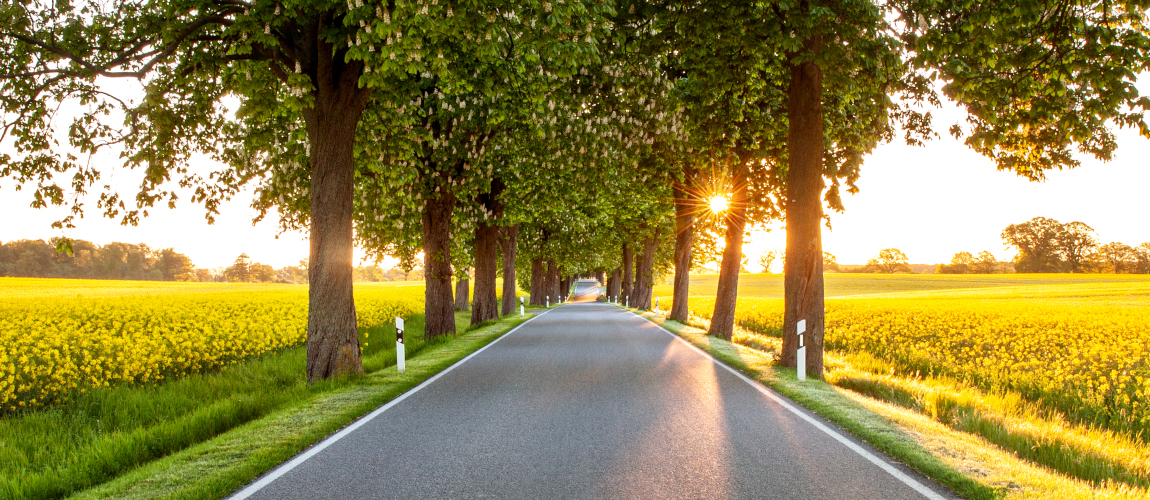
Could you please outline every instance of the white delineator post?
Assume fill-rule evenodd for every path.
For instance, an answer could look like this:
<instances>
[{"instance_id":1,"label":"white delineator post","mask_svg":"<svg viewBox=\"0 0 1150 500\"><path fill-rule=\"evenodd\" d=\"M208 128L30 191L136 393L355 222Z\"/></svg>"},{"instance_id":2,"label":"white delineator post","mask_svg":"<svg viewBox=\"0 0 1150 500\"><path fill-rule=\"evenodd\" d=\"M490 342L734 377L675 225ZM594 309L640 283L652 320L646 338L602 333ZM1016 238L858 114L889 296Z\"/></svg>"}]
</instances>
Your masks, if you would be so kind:
<instances>
[{"instance_id":1,"label":"white delineator post","mask_svg":"<svg viewBox=\"0 0 1150 500\"><path fill-rule=\"evenodd\" d=\"M657 297L655 300L654 311L657 315L659 311L659 300Z\"/></svg>"},{"instance_id":2,"label":"white delineator post","mask_svg":"<svg viewBox=\"0 0 1150 500\"><path fill-rule=\"evenodd\" d=\"M546 297L546 307L550 307L549 295L547 296Z\"/></svg>"},{"instance_id":3,"label":"white delineator post","mask_svg":"<svg viewBox=\"0 0 1150 500\"><path fill-rule=\"evenodd\" d=\"M804 333L806 330L806 320L798 320L796 329L798 340L796 356L796 369L797 379L800 381L806 381L806 361L805 356Z\"/></svg>"},{"instance_id":4,"label":"white delineator post","mask_svg":"<svg viewBox=\"0 0 1150 500\"><path fill-rule=\"evenodd\" d=\"M404 330L404 320L400 317L396 317L395 322L397 333L396 349L397 361L397 371L402 374L405 370L405 345L403 336Z\"/></svg>"},{"instance_id":5,"label":"white delineator post","mask_svg":"<svg viewBox=\"0 0 1150 500\"><path fill-rule=\"evenodd\" d=\"M520 297L520 315L523 316L524 316L524 298L522 297Z\"/></svg>"}]
</instances>

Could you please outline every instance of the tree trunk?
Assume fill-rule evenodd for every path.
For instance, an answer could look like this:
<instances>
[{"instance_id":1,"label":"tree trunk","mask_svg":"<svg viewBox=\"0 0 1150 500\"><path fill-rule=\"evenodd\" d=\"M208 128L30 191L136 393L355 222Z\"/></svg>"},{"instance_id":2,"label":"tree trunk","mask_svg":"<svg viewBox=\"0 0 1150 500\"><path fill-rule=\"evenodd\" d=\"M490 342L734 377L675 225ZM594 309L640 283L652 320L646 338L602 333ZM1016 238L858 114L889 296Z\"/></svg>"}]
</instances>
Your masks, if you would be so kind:
<instances>
[{"instance_id":1,"label":"tree trunk","mask_svg":"<svg viewBox=\"0 0 1150 500\"><path fill-rule=\"evenodd\" d=\"M728 340L732 339L735 309L737 302L737 289L742 256L742 247L746 222L747 204L747 190L745 168L741 159L732 180L734 187L732 195L732 202L726 216L727 228L725 235L726 246L723 253L715 302L708 334Z\"/></svg>"},{"instance_id":2,"label":"tree trunk","mask_svg":"<svg viewBox=\"0 0 1150 500\"><path fill-rule=\"evenodd\" d=\"M499 317L496 281L498 272L498 249L499 227L481 222L477 225L475 232L474 297L472 305L471 325Z\"/></svg>"},{"instance_id":3,"label":"tree trunk","mask_svg":"<svg viewBox=\"0 0 1150 500\"><path fill-rule=\"evenodd\" d=\"M519 225L504 227L501 231L500 246L502 253L503 261L502 314L506 316L514 313L517 302L516 294L517 288L515 263Z\"/></svg>"},{"instance_id":4,"label":"tree trunk","mask_svg":"<svg viewBox=\"0 0 1150 500\"><path fill-rule=\"evenodd\" d=\"M556 263L552 258L547 261L548 266L545 291L545 302L549 302L552 304L558 302L558 269Z\"/></svg>"},{"instance_id":5,"label":"tree trunk","mask_svg":"<svg viewBox=\"0 0 1150 500\"><path fill-rule=\"evenodd\" d=\"M453 194L443 188L437 198L425 198L422 216L424 257L425 286L425 324L424 337L428 339L448 334L455 335L455 310L452 295L452 270L450 250L451 242L451 221L456 201Z\"/></svg>"},{"instance_id":6,"label":"tree trunk","mask_svg":"<svg viewBox=\"0 0 1150 500\"><path fill-rule=\"evenodd\" d=\"M540 257L532 258L531 277L530 304L534 306L540 306L544 304L546 273L544 263L544 259Z\"/></svg>"},{"instance_id":7,"label":"tree trunk","mask_svg":"<svg viewBox=\"0 0 1150 500\"><path fill-rule=\"evenodd\" d=\"M497 292L499 228L491 222L502 218L503 208L500 196L504 189L504 183L497 178L491 181L490 192L479 194L478 201L486 216L477 223L475 237L475 279L474 296L471 325L499 318L499 307Z\"/></svg>"},{"instance_id":8,"label":"tree trunk","mask_svg":"<svg viewBox=\"0 0 1150 500\"><path fill-rule=\"evenodd\" d=\"M634 306L640 309L650 310L652 308L653 278L653 266L655 255L658 245L658 233L656 235L646 238L642 242L643 248L634 287Z\"/></svg>"},{"instance_id":9,"label":"tree trunk","mask_svg":"<svg viewBox=\"0 0 1150 500\"><path fill-rule=\"evenodd\" d=\"M685 185L676 182L673 187L676 213L676 236L674 254L674 260L675 270L673 288L673 300L669 318L684 323L688 322L689 314L689 276L691 265L692 254L694 213L689 193Z\"/></svg>"},{"instance_id":10,"label":"tree trunk","mask_svg":"<svg viewBox=\"0 0 1150 500\"><path fill-rule=\"evenodd\" d=\"M806 320L805 341L807 374L815 378L823 378L824 293L821 240L823 178L823 112L821 100L822 82L822 71L814 62L805 62L791 66L791 82L789 90L789 124L788 139L789 169L786 180L787 197L785 209L787 238L784 277L785 299L784 329L781 365L796 366L797 344L796 327L799 320ZM804 43L806 49L817 52L821 47L821 38L816 36Z\"/></svg>"},{"instance_id":11,"label":"tree trunk","mask_svg":"<svg viewBox=\"0 0 1150 500\"><path fill-rule=\"evenodd\" d=\"M353 292L353 217L355 131L371 92L357 84L363 63L345 61L343 51L337 52L316 33L309 34L309 45L317 51L313 55L316 87L313 106L302 111L310 147L310 242L306 377L309 383L347 373L363 373Z\"/></svg>"},{"instance_id":12,"label":"tree trunk","mask_svg":"<svg viewBox=\"0 0 1150 500\"><path fill-rule=\"evenodd\" d=\"M600 286L604 286L606 285L605 276L605 272L601 270L600 270L595 273L595 278L597 282L598 282Z\"/></svg>"},{"instance_id":13,"label":"tree trunk","mask_svg":"<svg viewBox=\"0 0 1150 500\"><path fill-rule=\"evenodd\" d=\"M459 312L468 311L470 302L470 283L468 277L464 277L456 280L455 290L454 309Z\"/></svg>"},{"instance_id":14,"label":"tree trunk","mask_svg":"<svg viewBox=\"0 0 1150 500\"><path fill-rule=\"evenodd\" d=\"M626 304L633 305L634 301L631 297L634 283L633 274L633 263L634 259L633 254L628 244L624 242L623 249L623 276L620 293L621 303Z\"/></svg>"},{"instance_id":15,"label":"tree trunk","mask_svg":"<svg viewBox=\"0 0 1150 500\"><path fill-rule=\"evenodd\" d=\"M612 273L608 279L607 288L607 293L609 300L618 300L621 289L621 269L618 267L612 271Z\"/></svg>"}]
</instances>

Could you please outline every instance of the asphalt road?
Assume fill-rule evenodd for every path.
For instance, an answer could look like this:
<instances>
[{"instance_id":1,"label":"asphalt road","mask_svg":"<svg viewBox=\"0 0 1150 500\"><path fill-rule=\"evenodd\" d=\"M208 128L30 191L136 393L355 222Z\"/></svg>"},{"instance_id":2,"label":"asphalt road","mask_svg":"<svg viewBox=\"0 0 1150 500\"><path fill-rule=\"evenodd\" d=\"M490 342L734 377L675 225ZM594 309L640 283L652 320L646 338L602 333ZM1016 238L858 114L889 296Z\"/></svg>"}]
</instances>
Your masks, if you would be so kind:
<instances>
[{"instance_id":1,"label":"asphalt road","mask_svg":"<svg viewBox=\"0 0 1150 500\"><path fill-rule=\"evenodd\" d=\"M237 493L233 498L275 499L374 498L687 498L888 499L955 498L942 487L914 473L782 397L739 376L646 320L607 304L576 302L554 309L526 323L409 396L317 446ZM598 293L588 284L580 283L580 292Z\"/></svg>"}]
</instances>

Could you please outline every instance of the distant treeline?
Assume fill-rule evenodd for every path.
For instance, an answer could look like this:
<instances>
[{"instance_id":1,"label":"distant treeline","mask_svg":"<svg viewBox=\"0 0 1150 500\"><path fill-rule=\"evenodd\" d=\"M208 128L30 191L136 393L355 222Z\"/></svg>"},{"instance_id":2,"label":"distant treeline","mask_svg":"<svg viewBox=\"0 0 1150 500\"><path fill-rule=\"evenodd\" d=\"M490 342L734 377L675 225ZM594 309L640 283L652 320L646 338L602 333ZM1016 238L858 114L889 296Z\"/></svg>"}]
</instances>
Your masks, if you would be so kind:
<instances>
[{"instance_id":1,"label":"distant treeline","mask_svg":"<svg viewBox=\"0 0 1150 500\"><path fill-rule=\"evenodd\" d=\"M0 245L0 276L27 277L148 280L165 281L198 281L199 275L190 258L171 249L154 250L144 244L134 244L114 242L101 246L84 240L75 240L71 254L56 251L56 238L47 242L43 240L23 240L11 241Z\"/></svg>"},{"instance_id":2,"label":"distant treeline","mask_svg":"<svg viewBox=\"0 0 1150 500\"><path fill-rule=\"evenodd\" d=\"M251 261L249 256L241 254L231 266L213 269L196 267L189 257L172 249L153 250L145 244L114 242L101 246L85 240L75 240L72 245L72 253L56 252L57 240L18 240L0 244L0 276L52 278L142 280L165 281L308 283L308 267L306 258L298 265L279 268ZM355 267L355 281L365 282L423 280L422 270L384 269L374 265Z\"/></svg>"},{"instance_id":3,"label":"distant treeline","mask_svg":"<svg viewBox=\"0 0 1150 500\"><path fill-rule=\"evenodd\" d=\"M939 274L1051 273L1065 272L1074 273L1129 273L1150 274L1150 241L1135 247L1118 242L1100 244L1092 227L1082 222L1061 223L1056 220L1037 217L1029 221L1010 225L1001 232L1002 241L1018 250L1013 262L1000 262L990 251L982 251L977 255L964 251L954 254L950 263L931 266L912 264L903 252L895 248L883 249L876 258L870 260L863 266L837 265L834 255L824 253L824 269L829 272L868 273L922 273L932 271ZM760 261L768 266L775 256L774 251Z\"/></svg>"},{"instance_id":4,"label":"distant treeline","mask_svg":"<svg viewBox=\"0 0 1150 500\"><path fill-rule=\"evenodd\" d=\"M1092 228L1081 222L1071 222L1064 224L1052 219L1037 217L1030 221L1011 225L1004 229L1001 235L1004 242L1017 248L1018 252L1014 262L1016 273L1048 273L1061 272L1084 273L1150 273L1150 242L1143 243L1135 247L1118 242L1100 244Z\"/></svg>"}]
</instances>

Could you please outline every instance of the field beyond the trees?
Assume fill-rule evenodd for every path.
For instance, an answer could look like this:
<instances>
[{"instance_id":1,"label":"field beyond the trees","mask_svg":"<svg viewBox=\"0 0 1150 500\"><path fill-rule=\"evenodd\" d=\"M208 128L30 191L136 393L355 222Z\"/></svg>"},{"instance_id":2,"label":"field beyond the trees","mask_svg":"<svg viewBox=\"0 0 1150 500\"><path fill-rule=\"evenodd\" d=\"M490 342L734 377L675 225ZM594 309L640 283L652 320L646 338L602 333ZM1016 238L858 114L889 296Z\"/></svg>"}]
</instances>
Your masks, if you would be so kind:
<instances>
[{"instance_id":1,"label":"field beyond the trees","mask_svg":"<svg viewBox=\"0 0 1150 500\"><path fill-rule=\"evenodd\" d=\"M825 285L825 294L827 298L891 293L979 288L1020 287L1038 285L1142 283L1150 285L1150 275L1130 274L980 274L953 275L927 274L875 274L836 273L824 275ZM741 274L739 278L738 297L784 298L783 274ZM714 296L717 288L718 274L691 275L690 292L691 296ZM655 285L654 295L668 297L673 294L669 276L666 283ZM1150 298L1141 304L1150 307Z\"/></svg>"},{"instance_id":2,"label":"field beyond the trees","mask_svg":"<svg viewBox=\"0 0 1150 500\"><path fill-rule=\"evenodd\" d=\"M307 285L204 283L18 278L0 278L0 412L41 406L66 399L94 387L152 382L209 370L301 344L306 340ZM357 316L365 357L389 346L380 341L373 346L370 331L388 325L395 316L409 317L421 312L423 287L406 283L356 284Z\"/></svg>"}]
</instances>

